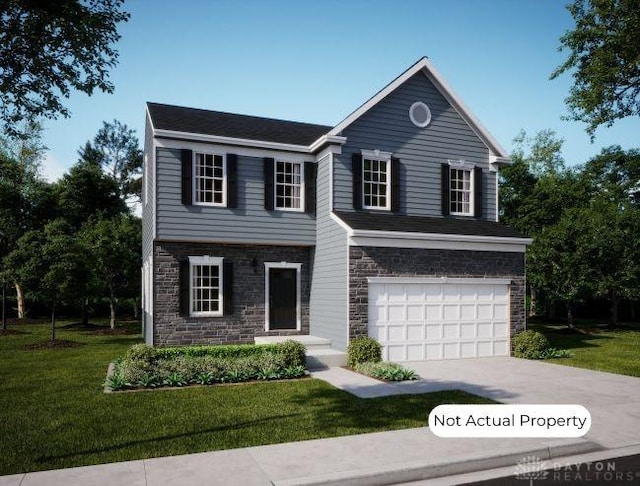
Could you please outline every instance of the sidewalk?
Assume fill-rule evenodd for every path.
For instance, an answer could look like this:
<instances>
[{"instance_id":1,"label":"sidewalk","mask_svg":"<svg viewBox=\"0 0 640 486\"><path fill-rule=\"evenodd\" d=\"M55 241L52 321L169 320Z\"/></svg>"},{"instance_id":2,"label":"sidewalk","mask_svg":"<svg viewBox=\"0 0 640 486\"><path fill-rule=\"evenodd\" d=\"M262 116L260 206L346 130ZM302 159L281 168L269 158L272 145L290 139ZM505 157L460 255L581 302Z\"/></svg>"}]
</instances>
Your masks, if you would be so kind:
<instances>
[{"instance_id":1,"label":"sidewalk","mask_svg":"<svg viewBox=\"0 0 640 486\"><path fill-rule=\"evenodd\" d=\"M542 461L600 450L632 445L640 420L636 411L639 379L556 366L547 369L539 363L460 360L465 362L416 364L420 374L428 379L417 382L400 384L386 384L340 368L332 368L314 373L315 377L325 380L338 387L364 397L403 393L420 393L446 388L465 389L509 403L532 403L517 386L524 380L517 373L529 376L526 392L539 397L555 396L554 403L580 402L593 410L594 426L585 439L442 439L433 435L427 427L421 428L204 453L24 474L0 477L0 486L105 486L109 485L136 486L260 485L362 484L367 485L402 483L502 467L512 467L524 457L534 456ZM543 379L547 394L536 391L536 379L531 374L544 375L545 371L554 377L554 385ZM625 416L619 408L605 418L598 407L612 409L612 400L630 410ZM611 394L625 394L626 403ZM604 391L603 395L595 394L594 390ZM584 386L579 378L585 374Z\"/></svg>"}]
</instances>

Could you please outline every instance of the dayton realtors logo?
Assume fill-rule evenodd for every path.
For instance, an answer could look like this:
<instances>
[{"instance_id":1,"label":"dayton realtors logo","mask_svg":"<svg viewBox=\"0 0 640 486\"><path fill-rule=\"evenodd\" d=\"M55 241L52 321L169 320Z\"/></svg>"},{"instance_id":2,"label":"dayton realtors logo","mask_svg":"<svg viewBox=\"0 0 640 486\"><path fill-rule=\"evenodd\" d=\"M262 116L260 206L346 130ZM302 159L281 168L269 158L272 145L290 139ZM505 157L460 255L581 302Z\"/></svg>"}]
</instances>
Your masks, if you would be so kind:
<instances>
[{"instance_id":1,"label":"dayton realtors logo","mask_svg":"<svg viewBox=\"0 0 640 486\"><path fill-rule=\"evenodd\" d=\"M519 480L529 480L529 486L534 486L534 481L550 481L554 483L597 484L638 484L640 477L640 471L626 471L617 469L615 460L587 462L577 464L547 463L535 456L522 457L515 467L515 478Z\"/></svg>"},{"instance_id":2,"label":"dayton realtors logo","mask_svg":"<svg viewBox=\"0 0 640 486\"><path fill-rule=\"evenodd\" d=\"M549 473L544 467L545 463L538 457L534 456L526 456L517 463L515 478L521 480L529 480L530 486L533 486L534 480L542 480L546 479Z\"/></svg>"}]
</instances>

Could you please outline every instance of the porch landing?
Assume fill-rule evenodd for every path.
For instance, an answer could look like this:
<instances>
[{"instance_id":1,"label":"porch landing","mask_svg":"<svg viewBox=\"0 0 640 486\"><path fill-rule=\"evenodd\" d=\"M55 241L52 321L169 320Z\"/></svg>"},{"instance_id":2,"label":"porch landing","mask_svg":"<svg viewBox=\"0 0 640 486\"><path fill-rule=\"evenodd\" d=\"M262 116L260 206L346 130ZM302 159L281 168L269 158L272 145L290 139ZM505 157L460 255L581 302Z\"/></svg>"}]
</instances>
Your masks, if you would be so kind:
<instances>
[{"instance_id":1,"label":"porch landing","mask_svg":"<svg viewBox=\"0 0 640 486\"><path fill-rule=\"evenodd\" d=\"M335 367L346 366L347 356L345 352L335 350L331 348L331 340L309 335L297 335L293 336L262 336L253 338L256 344L280 343L289 340L294 340L302 343L306 347L307 368L311 370Z\"/></svg>"}]
</instances>

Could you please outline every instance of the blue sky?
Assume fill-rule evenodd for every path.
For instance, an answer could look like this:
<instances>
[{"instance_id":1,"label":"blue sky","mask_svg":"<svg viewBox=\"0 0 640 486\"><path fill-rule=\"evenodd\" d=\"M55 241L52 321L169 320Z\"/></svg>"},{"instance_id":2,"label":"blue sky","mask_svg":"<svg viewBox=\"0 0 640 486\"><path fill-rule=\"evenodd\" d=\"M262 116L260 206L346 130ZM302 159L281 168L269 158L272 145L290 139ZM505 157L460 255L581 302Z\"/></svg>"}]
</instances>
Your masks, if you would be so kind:
<instances>
[{"instance_id":1,"label":"blue sky","mask_svg":"<svg viewBox=\"0 0 640 486\"><path fill-rule=\"evenodd\" d=\"M426 55L481 122L509 152L515 135L523 128L530 134L549 127L565 139L564 156L568 164L582 163L614 143L626 149L639 147L640 119L628 119L598 130L592 145L582 123L561 120L567 112L564 103L573 79L568 75L550 82L549 75L567 55L558 51L559 38L573 23L561 0L406 0L388 1L366 0L241 0L128 0L124 8L132 14L129 22L121 26L120 63L110 74L116 93L87 95L74 93L66 103L72 113L71 118L46 122L45 141L49 149L42 172L50 181L58 178L77 160L77 149L94 136L104 121L119 120L137 131L140 141L144 136L145 101L149 101L331 125L336 124L421 57Z\"/></svg>"}]
</instances>

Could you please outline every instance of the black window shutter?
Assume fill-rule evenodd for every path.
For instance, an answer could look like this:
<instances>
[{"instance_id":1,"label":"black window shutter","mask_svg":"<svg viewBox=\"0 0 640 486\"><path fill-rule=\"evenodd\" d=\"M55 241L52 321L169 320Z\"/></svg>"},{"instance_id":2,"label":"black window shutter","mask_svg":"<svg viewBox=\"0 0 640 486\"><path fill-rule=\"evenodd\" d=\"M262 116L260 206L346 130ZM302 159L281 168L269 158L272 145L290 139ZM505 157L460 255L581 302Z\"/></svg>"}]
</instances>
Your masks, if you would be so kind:
<instances>
[{"instance_id":1,"label":"black window shutter","mask_svg":"<svg viewBox=\"0 0 640 486\"><path fill-rule=\"evenodd\" d=\"M441 164L441 209L443 215L450 215L450 166L447 164Z\"/></svg>"},{"instance_id":2,"label":"black window shutter","mask_svg":"<svg viewBox=\"0 0 640 486\"><path fill-rule=\"evenodd\" d=\"M237 208L238 201L237 176L237 155L233 154L226 154L227 185L226 189L227 193L227 208Z\"/></svg>"},{"instance_id":3,"label":"black window shutter","mask_svg":"<svg viewBox=\"0 0 640 486\"><path fill-rule=\"evenodd\" d=\"M188 317L190 313L190 266L188 260L183 260L179 262L179 288L180 314L183 316Z\"/></svg>"},{"instance_id":4,"label":"black window shutter","mask_svg":"<svg viewBox=\"0 0 640 486\"><path fill-rule=\"evenodd\" d=\"M182 197L181 195L182 204L187 205L193 205L193 150L183 149L181 151L181 187Z\"/></svg>"},{"instance_id":5,"label":"black window shutter","mask_svg":"<svg viewBox=\"0 0 640 486\"><path fill-rule=\"evenodd\" d=\"M474 217L481 217L483 213L482 209L483 203L483 172L481 167L474 167Z\"/></svg>"},{"instance_id":6,"label":"black window shutter","mask_svg":"<svg viewBox=\"0 0 640 486\"><path fill-rule=\"evenodd\" d=\"M316 164L312 162L305 162L304 165L305 189L305 212L312 214L315 214L316 210Z\"/></svg>"},{"instance_id":7,"label":"black window shutter","mask_svg":"<svg viewBox=\"0 0 640 486\"><path fill-rule=\"evenodd\" d=\"M353 199L353 209L362 209L362 155L358 153L354 153L352 156L352 165Z\"/></svg>"},{"instance_id":8,"label":"black window shutter","mask_svg":"<svg viewBox=\"0 0 640 486\"><path fill-rule=\"evenodd\" d=\"M274 164L275 162L273 158L264 157L264 205L265 209L270 210L274 210Z\"/></svg>"},{"instance_id":9,"label":"black window shutter","mask_svg":"<svg viewBox=\"0 0 640 486\"><path fill-rule=\"evenodd\" d=\"M400 211L400 196L401 192L400 169L400 160L397 158L391 157L391 211L395 212Z\"/></svg>"},{"instance_id":10,"label":"black window shutter","mask_svg":"<svg viewBox=\"0 0 640 486\"><path fill-rule=\"evenodd\" d=\"M233 266L232 262L228 261L223 261L223 300L223 315L229 315L233 314Z\"/></svg>"}]
</instances>

